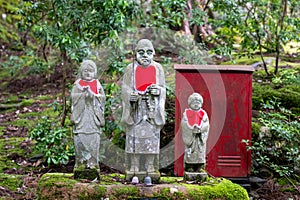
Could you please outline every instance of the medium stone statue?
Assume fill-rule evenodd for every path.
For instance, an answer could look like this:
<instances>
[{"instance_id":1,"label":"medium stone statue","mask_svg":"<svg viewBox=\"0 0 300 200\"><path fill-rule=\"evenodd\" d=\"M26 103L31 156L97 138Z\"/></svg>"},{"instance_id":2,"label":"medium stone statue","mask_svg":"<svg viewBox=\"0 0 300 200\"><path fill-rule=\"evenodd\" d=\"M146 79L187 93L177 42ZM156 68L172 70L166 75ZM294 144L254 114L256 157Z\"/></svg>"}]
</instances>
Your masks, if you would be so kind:
<instances>
[{"instance_id":1,"label":"medium stone statue","mask_svg":"<svg viewBox=\"0 0 300 200\"><path fill-rule=\"evenodd\" d=\"M183 117L181 122L182 130L182 136L185 146L185 154L184 158L185 164L185 175L190 175L189 171L190 172L195 172L197 177L197 173L201 172L204 168L206 160L206 142L208 137L209 129L209 119L207 113L202 109L203 101L202 96L198 93L194 93L188 97L188 102L189 108L184 110ZM188 177L189 180L194 178Z\"/></svg>"},{"instance_id":2,"label":"medium stone statue","mask_svg":"<svg viewBox=\"0 0 300 200\"><path fill-rule=\"evenodd\" d=\"M104 91L100 83L96 78L97 70L96 64L90 60L86 60L82 62L79 71L78 78L74 84L71 94L72 106L72 112L71 119L74 124L74 135L75 157L74 178L94 179L99 177L99 160L100 140L101 126L105 125L104 114L104 109L106 97L105 96Z\"/></svg>"},{"instance_id":3,"label":"medium stone statue","mask_svg":"<svg viewBox=\"0 0 300 200\"><path fill-rule=\"evenodd\" d=\"M153 58L155 51L151 42L147 39L141 39L137 44L135 51L135 61L127 66L123 77L122 94L122 102L123 110L121 122L124 124L126 133L126 145L125 149L126 153L126 179L129 180L134 176L138 176L139 179L143 179L147 172L154 182L158 180L160 176L158 171L159 167L160 132L160 131L165 123L165 101L166 97L165 78L163 69L161 65L153 60Z\"/></svg>"}]
</instances>

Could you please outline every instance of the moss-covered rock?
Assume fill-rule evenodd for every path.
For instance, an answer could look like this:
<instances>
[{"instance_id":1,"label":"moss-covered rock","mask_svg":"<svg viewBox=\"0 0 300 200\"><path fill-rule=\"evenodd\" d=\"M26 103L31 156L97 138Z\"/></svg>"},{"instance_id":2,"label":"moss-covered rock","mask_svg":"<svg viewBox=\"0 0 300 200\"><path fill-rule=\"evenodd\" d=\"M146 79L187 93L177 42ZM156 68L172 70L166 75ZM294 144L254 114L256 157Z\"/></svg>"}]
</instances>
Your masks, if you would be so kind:
<instances>
[{"instance_id":1,"label":"moss-covered rock","mask_svg":"<svg viewBox=\"0 0 300 200\"><path fill-rule=\"evenodd\" d=\"M114 184L106 184L106 182L94 183L84 183L73 179L73 174L63 174L56 173L52 174L44 174L39 181L37 194L39 199L45 199L49 200L54 199L102 199L109 198L110 200L129 199L152 198L173 200L171 199L181 199L206 200L220 199L233 200L245 200L249 199L247 192L244 188L225 179L215 179L209 178L208 181L200 185L196 184L190 184L182 183L182 178L178 177L163 177L162 179L164 183L154 185L150 187L146 187L142 184L138 185L133 185L121 184L117 182ZM123 175L108 175L104 180L109 180L113 177L123 177ZM106 177L102 174L101 177ZM171 183L166 183L170 180Z\"/></svg>"},{"instance_id":2,"label":"moss-covered rock","mask_svg":"<svg viewBox=\"0 0 300 200\"><path fill-rule=\"evenodd\" d=\"M85 184L80 182L73 179L73 174L57 173L49 173L43 175L39 181L37 192L38 199L65 199L96 199L105 194L105 188L100 186L95 183Z\"/></svg>"},{"instance_id":3,"label":"moss-covered rock","mask_svg":"<svg viewBox=\"0 0 300 200\"><path fill-rule=\"evenodd\" d=\"M200 199L207 200L216 199L237 200L244 200L249 199L248 195L245 189L240 186L240 185L232 183L231 181L224 179L212 179L210 180L211 184L209 184L197 187L194 187L190 185L187 185L188 191L188 197L192 199Z\"/></svg>"},{"instance_id":4,"label":"moss-covered rock","mask_svg":"<svg viewBox=\"0 0 300 200\"><path fill-rule=\"evenodd\" d=\"M299 99L300 93L300 89L299 85L294 85L296 84L282 86L281 88L275 89L273 88L271 84L261 85L263 84L253 83L252 106L254 110L260 110L261 108L262 102L266 102L268 100L272 99L277 98L280 103L281 101L281 105L286 108L295 111L297 111L300 107L299 108L300 102L300 97Z\"/></svg>"}]
</instances>

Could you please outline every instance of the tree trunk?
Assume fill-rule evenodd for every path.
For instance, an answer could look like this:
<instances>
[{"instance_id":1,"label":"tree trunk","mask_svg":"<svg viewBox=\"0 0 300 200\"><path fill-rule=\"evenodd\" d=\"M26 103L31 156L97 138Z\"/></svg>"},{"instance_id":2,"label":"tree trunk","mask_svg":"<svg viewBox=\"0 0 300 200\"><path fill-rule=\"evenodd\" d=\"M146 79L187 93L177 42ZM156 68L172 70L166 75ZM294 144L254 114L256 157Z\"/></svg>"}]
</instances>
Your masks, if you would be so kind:
<instances>
[{"instance_id":1,"label":"tree trunk","mask_svg":"<svg viewBox=\"0 0 300 200\"><path fill-rule=\"evenodd\" d=\"M259 44L260 56L263 63L263 65L265 72L267 76L270 76L270 72L269 74L268 69L265 61L263 56L261 40L259 33L257 31L257 35Z\"/></svg>"},{"instance_id":2,"label":"tree trunk","mask_svg":"<svg viewBox=\"0 0 300 200\"><path fill-rule=\"evenodd\" d=\"M189 21L192 16L191 15L192 10L195 9L200 9L203 11L205 11L208 7L209 0L187 0L187 6L186 19L183 23L183 27L186 34L189 35L193 34L194 36L195 41L199 43L202 43L207 36L209 35L207 30L208 24L207 25L208 22L207 17L203 17L202 21L203 19L204 24L200 26L196 24L193 25L193 27L191 27Z\"/></svg>"},{"instance_id":3,"label":"tree trunk","mask_svg":"<svg viewBox=\"0 0 300 200\"><path fill-rule=\"evenodd\" d=\"M284 23L284 18L286 17L287 9L287 0L282 0L281 5L282 10L281 14L282 13L281 17L278 22L277 26L276 37L276 56L275 69L274 74L276 75L278 73L278 69L280 53L280 36L283 29Z\"/></svg>"},{"instance_id":4,"label":"tree trunk","mask_svg":"<svg viewBox=\"0 0 300 200\"><path fill-rule=\"evenodd\" d=\"M190 28L190 25L189 20L191 16L191 12L192 8L191 0L187 0L187 4L186 17L183 22L183 29L187 36L188 35L192 35Z\"/></svg>"},{"instance_id":5,"label":"tree trunk","mask_svg":"<svg viewBox=\"0 0 300 200\"><path fill-rule=\"evenodd\" d=\"M62 84L62 95L63 107L62 111L61 126L64 126L65 124L65 122L67 114L66 96L66 82L67 74L66 76L67 66L67 58L66 51L62 50L62 64L61 62L62 68L63 77Z\"/></svg>"}]
</instances>

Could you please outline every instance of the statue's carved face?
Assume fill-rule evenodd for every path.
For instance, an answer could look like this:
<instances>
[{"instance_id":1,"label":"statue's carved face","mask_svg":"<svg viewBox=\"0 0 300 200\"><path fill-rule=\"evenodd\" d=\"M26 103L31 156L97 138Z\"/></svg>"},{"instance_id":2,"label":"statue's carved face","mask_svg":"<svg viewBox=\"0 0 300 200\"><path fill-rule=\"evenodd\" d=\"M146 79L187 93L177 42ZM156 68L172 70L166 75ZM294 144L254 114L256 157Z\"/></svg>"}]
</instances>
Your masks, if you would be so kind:
<instances>
[{"instance_id":1,"label":"statue's carved face","mask_svg":"<svg viewBox=\"0 0 300 200\"><path fill-rule=\"evenodd\" d=\"M88 81L92 81L90 80L94 79L95 75L95 71L94 67L93 67L89 65L88 65L82 69L82 79Z\"/></svg>"},{"instance_id":2,"label":"statue's carved face","mask_svg":"<svg viewBox=\"0 0 300 200\"><path fill-rule=\"evenodd\" d=\"M196 98L193 99L190 104L190 108L193 110L198 110L202 107L202 103L201 99L196 97Z\"/></svg>"},{"instance_id":3,"label":"statue's carved face","mask_svg":"<svg viewBox=\"0 0 300 200\"><path fill-rule=\"evenodd\" d=\"M141 48L137 49L136 54L136 58L138 63L143 66L146 67L146 66L150 65L150 64L153 59L153 57L154 53L152 48L150 47L143 47L145 48Z\"/></svg>"}]
</instances>

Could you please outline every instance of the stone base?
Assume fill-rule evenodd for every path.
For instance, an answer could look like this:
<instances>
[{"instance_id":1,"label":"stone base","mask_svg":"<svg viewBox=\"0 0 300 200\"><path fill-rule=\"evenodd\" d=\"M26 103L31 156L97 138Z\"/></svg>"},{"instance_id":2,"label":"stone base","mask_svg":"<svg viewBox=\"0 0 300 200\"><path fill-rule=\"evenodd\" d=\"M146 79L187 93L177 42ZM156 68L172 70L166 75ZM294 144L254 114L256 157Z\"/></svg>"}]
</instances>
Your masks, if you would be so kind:
<instances>
[{"instance_id":1,"label":"stone base","mask_svg":"<svg viewBox=\"0 0 300 200\"><path fill-rule=\"evenodd\" d=\"M78 180L80 179L95 180L97 177L97 180L100 180L100 170L98 169L92 168L94 169L78 168L74 168L73 173L74 171L74 179Z\"/></svg>"},{"instance_id":2,"label":"stone base","mask_svg":"<svg viewBox=\"0 0 300 200\"><path fill-rule=\"evenodd\" d=\"M207 173L205 172L184 172L184 180L191 181L200 181L200 182L205 180L207 176Z\"/></svg>"},{"instance_id":3,"label":"stone base","mask_svg":"<svg viewBox=\"0 0 300 200\"><path fill-rule=\"evenodd\" d=\"M144 183L144 180L146 176L147 175L146 171L136 172L135 173L130 171L126 171L125 173L125 177L126 181L132 181L132 177L137 176L139 180L139 183ZM152 172L147 174L150 178L151 176L152 184L156 184L159 183L160 179L160 173L158 172Z\"/></svg>"},{"instance_id":4,"label":"stone base","mask_svg":"<svg viewBox=\"0 0 300 200\"><path fill-rule=\"evenodd\" d=\"M121 182L116 182L116 177L123 179L125 175L115 174L101 175L101 178L105 179L107 183L98 184L93 182L87 183L73 179L73 174L55 173L46 173L39 180L36 194L38 199L56 200L61 199L71 200L76 199L145 199L203 199L227 199L250 200L246 190L240 186L226 179L218 179L210 178L210 184L205 184L201 185L197 184L187 184L178 182L178 180L183 178L175 177L162 177L160 178L163 184L155 184L151 187L147 187L142 184L137 185L127 184L121 184Z\"/></svg>"}]
</instances>

